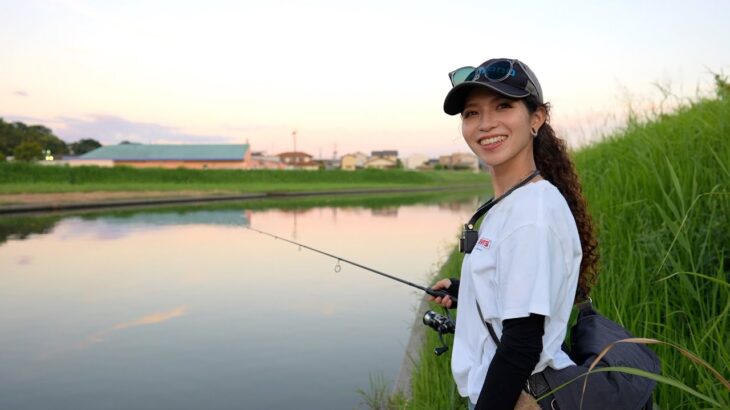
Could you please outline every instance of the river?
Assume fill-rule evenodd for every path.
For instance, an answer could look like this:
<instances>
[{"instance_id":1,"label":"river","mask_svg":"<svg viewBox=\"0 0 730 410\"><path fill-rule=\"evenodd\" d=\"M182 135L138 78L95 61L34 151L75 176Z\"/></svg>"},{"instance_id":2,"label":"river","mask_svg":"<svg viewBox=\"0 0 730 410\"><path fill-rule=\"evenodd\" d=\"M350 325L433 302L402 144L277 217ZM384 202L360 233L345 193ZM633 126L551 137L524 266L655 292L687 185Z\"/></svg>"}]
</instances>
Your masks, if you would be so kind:
<instances>
[{"instance_id":1,"label":"river","mask_svg":"<svg viewBox=\"0 0 730 410\"><path fill-rule=\"evenodd\" d=\"M448 199L384 204L247 209L245 204L210 207L115 211L86 214L3 218L0 251L0 409L361 409L362 398L357 389L368 390L371 376L393 382L402 361L410 330L422 292L342 262L336 273L336 260L247 229L252 227L329 252L425 286L455 243L460 227L479 203L476 194L466 194Z\"/></svg>"}]
</instances>

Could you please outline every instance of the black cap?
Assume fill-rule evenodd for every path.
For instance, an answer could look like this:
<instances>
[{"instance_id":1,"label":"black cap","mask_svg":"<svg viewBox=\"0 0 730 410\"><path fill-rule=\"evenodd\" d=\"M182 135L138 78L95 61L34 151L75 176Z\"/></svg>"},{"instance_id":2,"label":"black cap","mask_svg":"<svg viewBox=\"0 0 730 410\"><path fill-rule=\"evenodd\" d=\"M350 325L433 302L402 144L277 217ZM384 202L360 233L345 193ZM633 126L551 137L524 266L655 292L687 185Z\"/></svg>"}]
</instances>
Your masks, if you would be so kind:
<instances>
[{"instance_id":1,"label":"black cap","mask_svg":"<svg viewBox=\"0 0 730 410\"><path fill-rule=\"evenodd\" d=\"M475 69L466 77L464 81L454 85L447 95L444 102L444 111L450 115L462 113L466 98L471 90L477 87L488 88L508 97L517 98L524 98L530 95L536 97L539 103L543 104L542 90L536 76L526 64L516 59L497 58L488 60ZM494 71L499 71L501 80L494 80ZM508 73L507 68L511 64L511 69Z\"/></svg>"}]
</instances>

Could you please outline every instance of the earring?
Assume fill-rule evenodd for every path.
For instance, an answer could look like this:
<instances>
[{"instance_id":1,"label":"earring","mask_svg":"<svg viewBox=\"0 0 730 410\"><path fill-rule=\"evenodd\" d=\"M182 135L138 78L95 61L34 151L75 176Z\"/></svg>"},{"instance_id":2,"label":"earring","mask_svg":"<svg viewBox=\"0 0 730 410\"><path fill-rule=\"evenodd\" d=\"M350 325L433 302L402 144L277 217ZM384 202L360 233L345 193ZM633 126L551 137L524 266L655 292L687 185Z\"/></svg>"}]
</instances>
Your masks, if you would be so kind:
<instances>
[{"instance_id":1,"label":"earring","mask_svg":"<svg viewBox=\"0 0 730 410\"><path fill-rule=\"evenodd\" d=\"M531 128L531 134L534 138L537 137L538 133L538 130L537 130L533 128Z\"/></svg>"}]
</instances>

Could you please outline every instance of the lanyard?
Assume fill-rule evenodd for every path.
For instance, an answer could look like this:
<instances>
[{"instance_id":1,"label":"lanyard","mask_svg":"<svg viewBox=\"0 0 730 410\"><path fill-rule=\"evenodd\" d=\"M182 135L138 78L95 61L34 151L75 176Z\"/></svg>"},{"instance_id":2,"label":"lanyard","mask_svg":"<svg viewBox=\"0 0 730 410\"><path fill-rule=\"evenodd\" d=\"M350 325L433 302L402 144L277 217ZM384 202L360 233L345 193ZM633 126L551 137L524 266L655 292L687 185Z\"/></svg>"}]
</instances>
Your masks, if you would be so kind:
<instances>
[{"instance_id":1,"label":"lanyard","mask_svg":"<svg viewBox=\"0 0 730 410\"><path fill-rule=\"evenodd\" d=\"M478 232L474 228L477 221L480 218L499 202L517 189L525 185L532 179L540 174L540 170L535 170L521 181L509 189L508 191L496 198L492 197L481 206L477 210L464 227L462 233L459 243L459 251L462 253L470 254L478 240Z\"/></svg>"}]
</instances>

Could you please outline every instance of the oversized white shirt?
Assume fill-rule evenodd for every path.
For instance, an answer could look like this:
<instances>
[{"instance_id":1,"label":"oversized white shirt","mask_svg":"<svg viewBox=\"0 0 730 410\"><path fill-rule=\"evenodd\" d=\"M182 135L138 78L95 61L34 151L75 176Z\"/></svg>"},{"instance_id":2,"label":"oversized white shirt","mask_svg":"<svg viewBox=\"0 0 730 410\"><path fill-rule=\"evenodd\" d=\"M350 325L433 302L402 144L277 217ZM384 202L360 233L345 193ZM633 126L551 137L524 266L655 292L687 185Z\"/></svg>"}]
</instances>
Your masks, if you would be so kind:
<instances>
[{"instance_id":1,"label":"oversized white shirt","mask_svg":"<svg viewBox=\"0 0 730 410\"><path fill-rule=\"evenodd\" d=\"M542 339L543 349L533 374L549 367L560 370L574 363L560 348L564 340L576 290L582 252L576 224L565 199L549 181L542 180L525 186L516 190L493 207L484 218L479 230L479 239L471 254L467 254L463 260L458 300L458 314L452 354L452 371L460 394L476 403L482 388L491 361L496 351L496 346L478 315L475 299L479 302L485 320L490 321L499 339L502 333L502 320L525 317L533 313L545 316L545 332Z\"/></svg>"}]
</instances>

